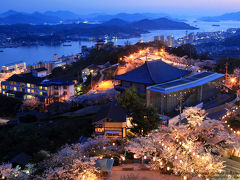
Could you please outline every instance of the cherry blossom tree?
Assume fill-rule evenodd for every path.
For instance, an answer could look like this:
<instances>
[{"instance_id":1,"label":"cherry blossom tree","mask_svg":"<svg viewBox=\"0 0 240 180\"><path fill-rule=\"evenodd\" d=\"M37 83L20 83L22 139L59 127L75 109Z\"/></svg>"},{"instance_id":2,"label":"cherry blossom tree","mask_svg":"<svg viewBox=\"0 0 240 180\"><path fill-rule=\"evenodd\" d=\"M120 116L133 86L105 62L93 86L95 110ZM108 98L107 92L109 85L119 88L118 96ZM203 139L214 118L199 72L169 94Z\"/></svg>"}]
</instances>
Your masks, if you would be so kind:
<instances>
[{"instance_id":1,"label":"cherry blossom tree","mask_svg":"<svg viewBox=\"0 0 240 180\"><path fill-rule=\"evenodd\" d=\"M107 154L112 153L118 153L121 148L117 144L113 143L109 139L104 136L97 136L90 138L83 144L78 143L70 145L66 145L62 148L56 153L50 154L46 152L40 152L45 154L46 159L42 161L35 165L37 168L36 173L28 168L21 170L20 166L13 169L12 164L4 164L0 166L0 177L8 179L21 179L26 180L34 178L41 180L68 179L81 179L92 180L96 179L99 172L96 168L95 165L97 159L107 156Z\"/></svg>"},{"instance_id":2,"label":"cherry blossom tree","mask_svg":"<svg viewBox=\"0 0 240 180\"><path fill-rule=\"evenodd\" d=\"M30 110L34 110L38 108L39 108L39 107L41 104L40 100L38 98L34 97L29 99L24 100L22 105L22 109Z\"/></svg>"},{"instance_id":3,"label":"cherry blossom tree","mask_svg":"<svg viewBox=\"0 0 240 180\"><path fill-rule=\"evenodd\" d=\"M220 152L227 147L232 147L236 144L239 144L239 138L233 134L229 134L228 130L224 126L221 121L213 120L206 118L206 112L199 108L192 107L184 110L184 115L188 122L187 124L183 124L166 128L164 132L157 130L149 134L146 138L138 137L131 140L126 149L127 150L141 156L144 155L151 160L149 166L153 169L157 169L163 172L173 172L177 174L194 176L198 175L205 176L211 176L222 172L224 167L223 162L221 159Z\"/></svg>"},{"instance_id":4,"label":"cherry blossom tree","mask_svg":"<svg viewBox=\"0 0 240 180\"><path fill-rule=\"evenodd\" d=\"M32 179L33 175L33 174L35 171L34 165L32 164L27 164L24 170L19 166L13 167L11 163L8 163L0 165L0 179L19 180L18 179L24 180L28 180Z\"/></svg>"}]
</instances>

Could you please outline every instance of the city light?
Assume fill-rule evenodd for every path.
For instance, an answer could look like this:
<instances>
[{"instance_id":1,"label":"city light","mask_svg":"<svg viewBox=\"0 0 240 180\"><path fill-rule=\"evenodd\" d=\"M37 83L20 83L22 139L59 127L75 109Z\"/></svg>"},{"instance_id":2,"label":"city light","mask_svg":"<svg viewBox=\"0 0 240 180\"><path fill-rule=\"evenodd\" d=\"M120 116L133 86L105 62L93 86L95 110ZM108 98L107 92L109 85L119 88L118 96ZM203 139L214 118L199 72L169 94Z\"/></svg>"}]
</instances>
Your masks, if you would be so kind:
<instances>
[{"instance_id":1,"label":"city light","mask_svg":"<svg viewBox=\"0 0 240 180\"><path fill-rule=\"evenodd\" d=\"M236 83L236 78L232 78L230 79L231 83Z\"/></svg>"}]
</instances>

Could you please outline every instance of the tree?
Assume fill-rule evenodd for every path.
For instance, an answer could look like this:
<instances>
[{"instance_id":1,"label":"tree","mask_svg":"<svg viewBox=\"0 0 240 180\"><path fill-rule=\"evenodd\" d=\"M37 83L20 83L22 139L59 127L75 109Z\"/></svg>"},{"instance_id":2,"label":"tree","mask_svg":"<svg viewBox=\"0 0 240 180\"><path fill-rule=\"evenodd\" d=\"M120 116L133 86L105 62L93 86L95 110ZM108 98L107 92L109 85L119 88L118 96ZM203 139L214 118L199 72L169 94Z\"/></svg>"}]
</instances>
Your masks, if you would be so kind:
<instances>
[{"instance_id":1,"label":"tree","mask_svg":"<svg viewBox=\"0 0 240 180\"><path fill-rule=\"evenodd\" d=\"M223 162L220 158L220 154L225 147L233 147L234 143L238 144L239 140L237 136L229 134L228 130L224 126L221 121L207 119L205 111L201 109L192 107L185 110L184 111L188 124L170 127L163 132L157 130L149 134L147 138L139 137L133 138L125 149L139 156L139 151L150 159L150 168L160 170L163 172L173 172L177 174L193 176L200 175L208 177L222 172L224 167ZM143 146L144 144L148 147Z\"/></svg>"},{"instance_id":2,"label":"tree","mask_svg":"<svg viewBox=\"0 0 240 180\"><path fill-rule=\"evenodd\" d=\"M131 131L138 134L142 135L146 135L153 130L158 128L159 124L160 124L161 120L158 115L156 110L152 107L147 107L144 99L141 98L137 93L137 92L136 88L132 87L128 89L123 93L124 94L119 95L118 100L119 103L129 111L133 118L132 121L133 128L131 128Z\"/></svg>"},{"instance_id":3,"label":"tree","mask_svg":"<svg viewBox=\"0 0 240 180\"><path fill-rule=\"evenodd\" d=\"M23 101L23 105L22 106L23 110L33 110L38 109L41 104L40 100L38 98L34 97L33 98L27 99Z\"/></svg>"},{"instance_id":4,"label":"tree","mask_svg":"<svg viewBox=\"0 0 240 180\"><path fill-rule=\"evenodd\" d=\"M93 180L98 179L97 176L99 172L95 166L95 161L101 157L109 155L109 152L116 152L116 154L120 154L119 151L120 147L116 144L111 143L109 139L104 136L95 136L97 137L90 138L83 144L78 143L70 145L66 145L57 152L51 154L45 151L39 152L44 155L44 160L41 161L34 165L30 164L25 167L25 169L21 169L20 167L13 168L10 163L0 165L0 179L8 179L15 180L19 179L28 180L32 179L47 180L70 179L80 179Z\"/></svg>"},{"instance_id":5,"label":"tree","mask_svg":"<svg viewBox=\"0 0 240 180\"><path fill-rule=\"evenodd\" d=\"M197 59L198 57L197 52L194 46L194 45L189 44L185 44L180 46L179 47L173 48L170 50L170 54L171 53L175 55L180 57L187 56L190 58L192 58Z\"/></svg>"}]
</instances>

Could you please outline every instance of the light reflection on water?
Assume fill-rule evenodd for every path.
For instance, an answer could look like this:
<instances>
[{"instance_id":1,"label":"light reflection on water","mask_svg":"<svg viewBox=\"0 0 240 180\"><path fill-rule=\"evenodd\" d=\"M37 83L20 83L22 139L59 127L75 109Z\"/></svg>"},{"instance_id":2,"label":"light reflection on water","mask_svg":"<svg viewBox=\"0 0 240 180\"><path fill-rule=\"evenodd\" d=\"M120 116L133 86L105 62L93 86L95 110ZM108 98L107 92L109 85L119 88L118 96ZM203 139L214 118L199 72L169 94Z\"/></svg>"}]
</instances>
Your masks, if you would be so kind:
<instances>
[{"instance_id":1,"label":"light reflection on water","mask_svg":"<svg viewBox=\"0 0 240 180\"><path fill-rule=\"evenodd\" d=\"M0 52L0 65L1 65L17 61L24 61L30 64L35 63L39 61L47 61L52 60L54 54L58 54L58 57L65 55L65 56L77 54L77 53L81 52L81 46L85 45L89 47L94 46L95 42L91 41L83 41L81 42L71 42L71 46L62 46L64 45L56 46L35 46L27 47L9 48L1 49L5 52ZM216 31L225 30L229 28L240 28L240 22L233 21L217 22L204 22L198 21L200 22L188 21L189 24L199 28L198 30L191 30L188 32L211 32ZM162 35L167 36L172 35L176 39L182 37L186 34L186 30L158 30L154 31L149 32L151 33L140 35L142 36L137 38L123 39L113 39L114 44L119 45L124 45L126 41L129 41L132 45L140 40L148 41L149 40L153 40L154 36ZM213 24L219 25L221 26L212 26Z\"/></svg>"}]
</instances>

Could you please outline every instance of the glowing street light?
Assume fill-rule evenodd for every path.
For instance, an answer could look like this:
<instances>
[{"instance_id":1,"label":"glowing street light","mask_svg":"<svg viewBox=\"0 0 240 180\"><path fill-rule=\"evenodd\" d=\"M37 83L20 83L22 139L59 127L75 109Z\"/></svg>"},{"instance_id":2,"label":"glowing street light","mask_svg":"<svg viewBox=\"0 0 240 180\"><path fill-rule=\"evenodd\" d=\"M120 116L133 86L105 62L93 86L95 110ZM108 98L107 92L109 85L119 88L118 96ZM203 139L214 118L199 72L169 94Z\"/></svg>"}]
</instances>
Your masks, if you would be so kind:
<instances>
[{"instance_id":1,"label":"glowing street light","mask_svg":"<svg viewBox=\"0 0 240 180\"><path fill-rule=\"evenodd\" d=\"M236 83L236 78L231 78L230 80L232 84Z\"/></svg>"}]
</instances>

